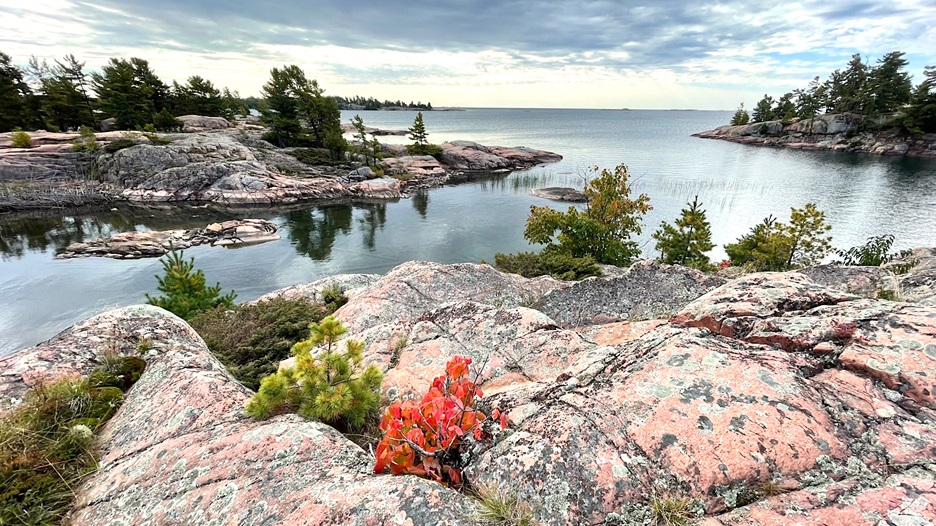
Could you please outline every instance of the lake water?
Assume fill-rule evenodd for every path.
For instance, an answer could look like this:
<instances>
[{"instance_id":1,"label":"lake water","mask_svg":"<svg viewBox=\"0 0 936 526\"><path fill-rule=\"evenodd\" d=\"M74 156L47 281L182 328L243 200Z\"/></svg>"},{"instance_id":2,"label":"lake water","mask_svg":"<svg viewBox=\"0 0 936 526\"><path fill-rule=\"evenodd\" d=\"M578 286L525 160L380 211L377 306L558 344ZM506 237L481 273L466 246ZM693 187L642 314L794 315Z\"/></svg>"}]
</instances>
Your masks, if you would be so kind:
<instances>
[{"instance_id":1,"label":"lake water","mask_svg":"<svg viewBox=\"0 0 936 526\"><path fill-rule=\"evenodd\" d=\"M106 309L142 302L145 293L155 293L159 260L120 261L105 259L53 260L55 252L72 242L130 230L202 227L215 220L248 216L268 218L282 226L281 241L236 249L198 247L186 251L209 278L237 291L239 300L249 300L269 291L339 273L383 273L401 262L418 259L448 263L492 261L494 253L529 249L521 234L530 206L550 203L529 195L530 189L548 186L581 186L583 171L592 166L611 167L623 162L629 166L636 190L649 194L654 209L645 219L641 241L646 256L654 255L650 234L662 220L672 221L686 202L698 194L712 225L713 239L719 246L711 255L716 262L725 256L721 245L733 241L770 213L786 220L790 208L812 201L828 214L835 247L848 248L875 234L892 233L897 237L896 248L936 245L936 161L762 148L689 137L694 133L727 123L732 112L482 109L457 112L428 112L423 115L432 142L467 138L487 145L526 146L557 152L566 157L559 163L473 183L441 188L402 201L318 206L285 212L267 209L227 215L198 210L155 211L122 207L120 211L49 219L0 220L0 355L46 340L76 322ZM414 112L360 112L368 126L402 130L413 124ZM385 142L406 142L405 137L383 137ZM343 112L343 121L349 120L355 112Z\"/></svg>"}]
</instances>

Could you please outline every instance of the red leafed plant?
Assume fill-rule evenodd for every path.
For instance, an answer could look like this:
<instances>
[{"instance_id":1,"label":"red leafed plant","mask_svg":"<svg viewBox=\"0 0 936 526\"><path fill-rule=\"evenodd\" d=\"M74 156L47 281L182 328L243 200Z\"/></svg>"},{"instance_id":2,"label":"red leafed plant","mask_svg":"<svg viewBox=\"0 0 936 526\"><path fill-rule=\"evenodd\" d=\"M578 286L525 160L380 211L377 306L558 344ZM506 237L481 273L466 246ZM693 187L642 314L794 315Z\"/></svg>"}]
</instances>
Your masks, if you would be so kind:
<instances>
[{"instance_id":1,"label":"red leafed plant","mask_svg":"<svg viewBox=\"0 0 936 526\"><path fill-rule=\"evenodd\" d=\"M474 407L483 395L481 389L470 378L470 358L455 356L446 365L446 373L434 379L428 392L418 404L410 400L393 403L384 414L379 427L384 434L376 448L375 473L382 473L389 469L395 475L410 474L432 479L447 485L462 486L460 448L463 438L472 436L477 440L483 440L486 434L480 424L488 417ZM491 416L500 420L501 428L506 428L506 418L496 408Z\"/></svg>"}]
</instances>

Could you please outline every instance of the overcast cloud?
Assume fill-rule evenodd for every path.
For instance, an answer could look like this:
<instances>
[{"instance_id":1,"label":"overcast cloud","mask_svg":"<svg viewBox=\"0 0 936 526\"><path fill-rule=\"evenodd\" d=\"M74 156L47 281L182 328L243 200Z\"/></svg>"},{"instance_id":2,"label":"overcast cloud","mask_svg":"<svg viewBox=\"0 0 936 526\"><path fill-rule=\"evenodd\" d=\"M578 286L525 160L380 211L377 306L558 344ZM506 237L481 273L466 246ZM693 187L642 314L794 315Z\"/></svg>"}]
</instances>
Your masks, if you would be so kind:
<instances>
[{"instance_id":1,"label":"overcast cloud","mask_svg":"<svg viewBox=\"0 0 936 526\"><path fill-rule=\"evenodd\" d=\"M522 0L497 2L489 0L383 1L289 0L272 3L238 0L106 0L91 2L76 0L0 0L0 49L23 65L30 55L52 59L71 52L96 69L111 57L145 57L166 82L199 74L246 95L258 93L272 66L297 63L333 94L428 100L437 105L598 107L731 109L742 99L751 104L765 92L776 93L805 85L812 76L843 66L855 51L874 60L892 49L905 51L917 80L924 65L936 64L936 3L931 0L866 1L778 1L732 0L723 2Z\"/></svg>"}]
</instances>

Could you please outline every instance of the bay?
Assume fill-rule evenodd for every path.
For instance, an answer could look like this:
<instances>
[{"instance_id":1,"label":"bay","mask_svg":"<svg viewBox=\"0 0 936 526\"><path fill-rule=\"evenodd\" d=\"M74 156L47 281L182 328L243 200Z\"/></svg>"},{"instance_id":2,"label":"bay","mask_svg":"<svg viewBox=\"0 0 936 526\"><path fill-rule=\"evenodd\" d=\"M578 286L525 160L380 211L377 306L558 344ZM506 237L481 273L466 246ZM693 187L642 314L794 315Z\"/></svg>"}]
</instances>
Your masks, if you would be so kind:
<instances>
[{"instance_id":1,"label":"bay","mask_svg":"<svg viewBox=\"0 0 936 526\"><path fill-rule=\"evenodd\" d=\"M196 209L181 209L165 212L121 206L117 212L38 219L0 220L0 356L37 343L80 320L110 308L142 302L146 293L157 293L155 275L162 273L159 260L120 261L105 259L54 260L54 254L69 243L122 231L198 227L219 219L249 216L271 219L283 228L281 241L235 249L199 247L185 251L206 274L209 281L237 291L240 302L253 299L269 291L339 273L382 273L405 261L416 259L447 263L492 261L494 253L531 249L521 235L531 205L551 204L528 194L531 189L548 186L582 186L590 167L610 168L621 163L628 165L637 191L649 194L654 209L646 216L640 242L646 257L655 255L650 234L663 220L672 221L686 203L698 194L712 224L716 262L724 257L723 244L731 242L769 214L786 219L790 209L812 201L828 214L835 247L846 248L862 243L870 236L888 233L896 235L895 249L936 245L936 161L764 148L693 138L691 134L727 123L732 112L621 110L471 109L467 111L425 112L424 119L431 141L472 140L486 145L525 146L557 152L565 157L560 163L431 191L396 202L329 204L285 211L261 209L229 216ZM412 124L415 112L342 112L343 122L360 113L366 125L386 129L405 129ZM380 137L381 141L407 143L406 137Z\"/></svg>"}]
</instances>

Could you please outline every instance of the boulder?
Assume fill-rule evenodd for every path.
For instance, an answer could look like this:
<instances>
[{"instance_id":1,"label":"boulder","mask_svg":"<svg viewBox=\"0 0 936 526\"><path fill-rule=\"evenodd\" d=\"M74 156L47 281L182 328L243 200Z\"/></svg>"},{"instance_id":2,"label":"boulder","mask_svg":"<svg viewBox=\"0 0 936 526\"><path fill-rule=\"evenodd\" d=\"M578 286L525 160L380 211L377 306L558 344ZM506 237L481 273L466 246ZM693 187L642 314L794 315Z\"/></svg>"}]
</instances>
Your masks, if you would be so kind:
<instances>
[{"instance_id":1,"label":"boulder","mask_svg":"<svg viewBox=\"0 0 936 526\"><path fill-rule=\"evenodd\" d=\"M177 117L178 120L183 122L183 131L187 133L229 129L233 125L226 119L222 117L213 117L193 115L186 115Z\"/></svg>"},{"instance_id":2,"label":"boulder","mask_svg":"<svg viewBox=\"0 0 936 526\"><path fill-rule=\"evenodd\" d=\"M537 197L558 201L571 202L587 202L587 197L583 191L572 188L558 187L548 187L546 188L535 189L531 191L531 194Z\"/></svg>"},{"instance_id":3,"label":"boulder","mask_svg":"<svg viewBox=\"0 0 936 526\"><path fill-rule=\"evenodd\" d=\"M558 162L563 156L554 153L523 147L508 148L496 146L486 147L474 142L466 141L453 141L441 145L442 151L441 162L451 169L463 171L486 172L493 172L523 169L542 164Z\"/></svg>"}]
</instances>

